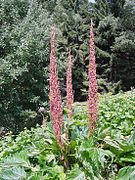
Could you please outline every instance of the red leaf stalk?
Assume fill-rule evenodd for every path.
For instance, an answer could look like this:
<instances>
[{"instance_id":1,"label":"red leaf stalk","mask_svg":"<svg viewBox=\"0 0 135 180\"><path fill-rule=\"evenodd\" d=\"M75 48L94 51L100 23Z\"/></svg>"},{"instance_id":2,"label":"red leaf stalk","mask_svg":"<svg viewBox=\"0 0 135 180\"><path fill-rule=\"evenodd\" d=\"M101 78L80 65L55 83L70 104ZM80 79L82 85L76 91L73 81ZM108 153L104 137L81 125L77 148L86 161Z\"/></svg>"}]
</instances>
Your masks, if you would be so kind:
<instances>
[{"instance_id":1,"label":"red leaf stalk","mask_svg":"<svg viewBox=\"0 0 135 180\"><path fill-rule=\"evenodd\" d=\"M93 130L94 131L96 124L97 117L98 111L98 89L96 77L96 68L95 57L94 40L93 23L92 19L91 18L90 35L90 59L88 72L89 82L88 99L88 122L89 134L92 134Z\"/></svg>"},{"instance_id":2,"label":"red leaf stalk","mask_svg":"<svg viewBox=\"0 0 135 180\"><path fill-rule=\"evenodd\" d=\"M61 145L62 141L61 136L62 132L63 120L63 114L62 101L60 89L60 84L58 78L58 73L56 60L55 43L55 29L56 28L52 27L51 34L51 39L50 44L51 44L50 61L50 112L52 117L53 125L53 130L57 140L58 144Z\"/></svg>"}]
</instances>

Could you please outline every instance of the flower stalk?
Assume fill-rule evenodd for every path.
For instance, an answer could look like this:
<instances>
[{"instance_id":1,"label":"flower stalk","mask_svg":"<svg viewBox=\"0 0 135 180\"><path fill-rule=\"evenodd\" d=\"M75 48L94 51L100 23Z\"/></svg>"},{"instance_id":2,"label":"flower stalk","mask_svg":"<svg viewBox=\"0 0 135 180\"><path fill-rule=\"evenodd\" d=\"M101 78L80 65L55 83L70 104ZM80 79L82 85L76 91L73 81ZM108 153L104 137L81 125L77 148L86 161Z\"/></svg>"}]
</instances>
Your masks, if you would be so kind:
<instances>
[{"instance_id":1,"label":"flower stalk","mask_svg":"<svg viewBox=\"0 0 135 180\"><path fill-rule=\"evenodd\" d=\"M60 86L60 85L58 77L58 73L56 60L55 43L55 27L52 27L51 32L51 39L50 44L51 44L50 61L50 114L51 112L52 119L53 125L52 123L54 133L56 137L57 141L59 145L62 145L62 140L61 135L62 135L63 117L62 99L61 97Z\"/></svg>"},{"instance_id":2,"label":"flower stalk","mask_svg":"<svg viewBox=\"0 0 135 180\"><path fill-rule=\"evenodd\" d=\"M90 136L93 132L96 126L96 123L98 111L98 89L96 77L96 70L95 55L94 40L93 23L92 19L91 18L90 35L90 59L88 73L89 82L88 99L88 124L89 134Z\"/></svg>"},{"instance_id":3,"label":"flower stalk","mask_svg":"<svg viewBox=\"0 0 135 180\"><path fill-rule=\"evenodd\" d=\"M73 106L74 98L73 94L72 79L72 67L73 63L72 65L71 49L70 49L68 53L67 65L66 80L66 90L67 94L66 99L66 106L68 113L69 118L68 119L66 133L66 138L68 142L69 139L69 124L71 119L73 115Z\"/></svg>"}]
</instances>

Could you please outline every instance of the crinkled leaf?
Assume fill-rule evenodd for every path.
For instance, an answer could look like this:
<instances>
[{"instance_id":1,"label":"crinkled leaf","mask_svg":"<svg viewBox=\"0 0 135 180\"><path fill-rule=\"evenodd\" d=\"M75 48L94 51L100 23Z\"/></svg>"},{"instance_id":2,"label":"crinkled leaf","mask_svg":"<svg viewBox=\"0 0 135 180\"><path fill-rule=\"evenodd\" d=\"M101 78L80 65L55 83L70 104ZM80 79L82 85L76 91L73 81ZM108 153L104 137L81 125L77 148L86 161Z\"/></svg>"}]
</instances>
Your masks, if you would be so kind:
<instances>
[{"instance_id":1,"label":"crinkled leaf","mask_svg":"<svg viewBox=\"0 0 135 180\"><path fill-rule=\"evenodd\" d=\"M67 176L67 180L86 180L86 178L84 172L82 172L79 168L75 168L73 169L69 172L68 172Z\"/></svg>"},{"instance_id":2,"label":"crinkled leaf","mask_svg":"<svg viewBox=\"0 0 135 180\"><path fill-rule=\"evenodd\" d=\"M121 169L120 170L116 178L116 180L134 180L135 178L135 166L127 166Z\"/></svg>"},{"instance_id":3,"label":"crinkled leaf","mask_svg":"<svg viewBox=\"0 0 135 180\"><path fill-rule=\"evenodd\" d=\"M26 179L26 173L23 168L17 167L19 168L16 167L14 167L9 169L3 170L1 170L0 175L0 180L22 180Z\"/></svg>"}]
</instances>

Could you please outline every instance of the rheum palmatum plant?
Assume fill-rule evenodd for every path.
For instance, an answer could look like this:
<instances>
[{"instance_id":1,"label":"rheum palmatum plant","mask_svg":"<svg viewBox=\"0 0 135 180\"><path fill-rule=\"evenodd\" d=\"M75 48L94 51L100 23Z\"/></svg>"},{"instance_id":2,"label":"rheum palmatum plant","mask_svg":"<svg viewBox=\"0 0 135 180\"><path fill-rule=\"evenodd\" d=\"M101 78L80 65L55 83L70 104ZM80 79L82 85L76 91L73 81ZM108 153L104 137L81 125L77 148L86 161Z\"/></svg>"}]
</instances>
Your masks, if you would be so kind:
<instances>
[{"instance_id":1,"label":"rheum palmatum plant","mask_svg":"<svg viewBox=\"0 0 135 180\"><path fill-rule=\"evenodd\" d=\"M63 123L63 114L62 101L60 89L60 86L58 78L58 73L56 60L55 47L55 28L53 27L51 31L51 41L50 66L50 110L53 122L53 130L55 135L58 142L58 144L62 144L62 139L61 139ZM91 18L90 35L90 59L88 73L89 80L88 101L88 127L89 135L92 134L95 128L96 124L98 109L98 89L96 77L96 69L95 56L94 41L93 22ZM66 82L66 88L67 94L66 101L66 105L68 112L69 118L70 120L73 115L73 100L74 102L72 83L72 65L71 50L69 50L68 57L67 65ZM68 138L69 125L69 120L67 124L66 136L67 142L69 138L69 136Z\"/></svg>"},{"instance_id":2,"label":"rheum palmatum plant","mask_svg":"<svg viewBox=\"0 0 135 180\"><path fill-rule=\"evenodd\" d=\"M55 27L52 27L51 34L51 40L50 42L51 46L50 59L50 111L52 118L52 122L53 130L56 137L57 141L59 145L62 145L62 138L61 138L63 122L63 114L62 101L60 89L60 84L58 78L58 73L56 60L55 45Z\"/></svg>"},{"instance_id":3,"label":"rheum palmatum plant","mask_svg":"<svg viewBox=\"0 0 135 180\"><path fill-rule=\"evenodd\" d=\"M90 59L88 73L89 82L88 99L88 123L89 135L92 134L93 130L95 129L97 117L98 111L98 89L96 77L96 68L95 57L94 40L93 23L92 19L91 18L90 35Z\"/></svg>"}]
</instances>

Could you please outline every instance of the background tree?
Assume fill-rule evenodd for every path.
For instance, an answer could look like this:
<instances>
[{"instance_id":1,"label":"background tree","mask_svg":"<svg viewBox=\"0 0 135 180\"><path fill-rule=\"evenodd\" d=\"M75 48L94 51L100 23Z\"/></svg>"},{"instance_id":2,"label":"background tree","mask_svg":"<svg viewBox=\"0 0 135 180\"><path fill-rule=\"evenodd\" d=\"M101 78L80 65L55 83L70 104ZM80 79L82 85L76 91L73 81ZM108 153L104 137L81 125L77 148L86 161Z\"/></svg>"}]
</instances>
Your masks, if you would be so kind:
<instances>
[{"instance_id":1,"label":"background tree","mask_svg":"<svg viewBox=\"0 0 135 180\"><path fill-rule=\"evenodd\" d=\"M50 30L51 18L49 18L47 11L44 10L42 6L35 1L31 4L26 0L23 0L20 2L14 0L10 1L1 1L1 40L0 47L1 51L0 68L0 108L0 125L12 130L16 133L26 126L30 126L37 123L35 116L35 112L39 105L44 105L48 100L48 96L49 84L48 80L49 74L49 46Z\"/></svg>"},{"instance_id":2,"label":"background tree","mask_svg":"<svg viewBox=\"0 0 135 180\"><path fill-rule=\"evenodd\" d=\"M94 4L93 13L95 16L95 28L96 36L95 40L97 55L97 71L98 75L99 89L101 92L104 91L106 92L111 91L115 93L121 89L125 90L129 90L131 86L134 86L134 77L133 79L134 73L134 56L132 52L134 51L134 29L135 25L134 21L135 17L134 10L134 2L121 0L121 1L114 0L110 1L98 1ZM129 84L128 81L125 74L130 71L132 72L129 78L131 80ZM123 63L123 58L125 60Z\"/></svg>"},{"instance_id":3,"label":"background tree","mask_svg":"<svg viewBox=\"0 0 135 180\"><path fill-rule=\"evenodd\" d=\"M110 12L115 16L113 17L118 17L122 16L123 9L126 2L126 0L108 0L108 1L110 5Z\"/></svg>"},{"instance_id":4,"label":"background tree","mask_svg":"<svg viewBox=\"0 0 135 180\"><path fill-rule=\"evenodd\" d=\"M73 88L75 91L75 100L80 101L80 100L84 100L85 96L83 97L82 91L83 87L83 81L85 77L84 75L86 70L86 64L88 64L89 56L89 52L88 48L89 44L89 24L91 15L91 11L89 13L90 5L88 0L83 1L77 0L71 0L63 1L59 0L58 2L57 0L57 4L55 7L53 17L54 15L54 20L61 32L61 36L58 41L58 56L61 61L65 61L67 55L66 51L69 46L72 50L72 54L74 59L73 76Z\"/></svg>"},{"instance_id":5,"label":"background tree","mask_svg":"<svg viewBox=\"0 0 135 180\"><path fill-rule=\"evenodd\" d=\"M93 6L93 14L96 28L98 26L99 22L105 18L105 17L109 15L110 11L109 4L107 0L96 0L96 4L95 2L92 6Z\"/></svg>"},{"instance_id":6,"label":"background tree","mask_svg":"<svg viewBox=\"0 0 135 180\"><path fill-rule=\"evenodd\" d=\"M135 54L134 56L135 48L135 2L132 0L131 1L127 1L124 6L123 9L122 13L121 18L119 18L118 24L119 28L121 31L118 37L115 38L115 41L112 47L113 55L113 68L112 73L114 82L121 81L122 89L126 91L128 90L135 85Z\"/></svg>"}]
</instances>

